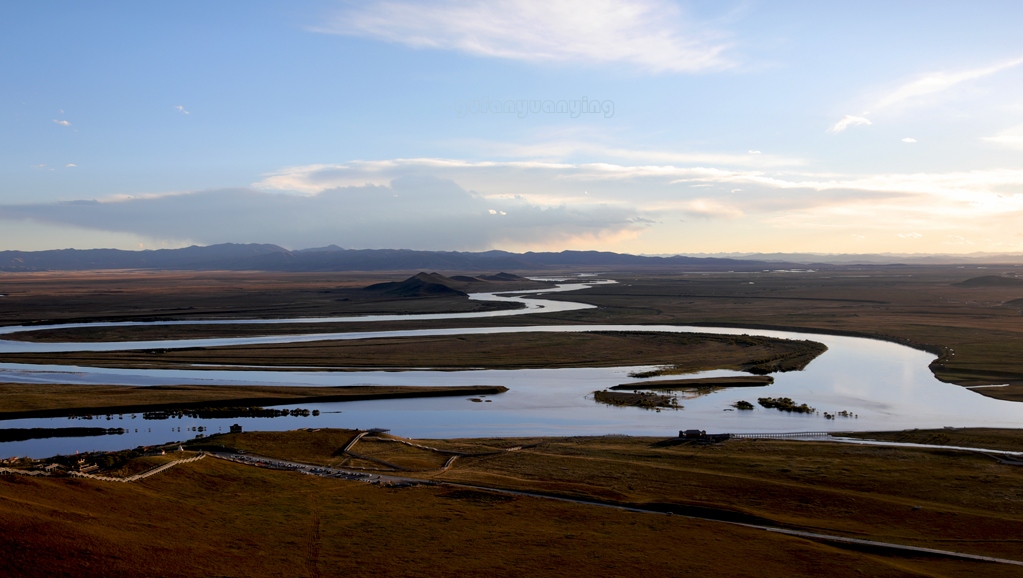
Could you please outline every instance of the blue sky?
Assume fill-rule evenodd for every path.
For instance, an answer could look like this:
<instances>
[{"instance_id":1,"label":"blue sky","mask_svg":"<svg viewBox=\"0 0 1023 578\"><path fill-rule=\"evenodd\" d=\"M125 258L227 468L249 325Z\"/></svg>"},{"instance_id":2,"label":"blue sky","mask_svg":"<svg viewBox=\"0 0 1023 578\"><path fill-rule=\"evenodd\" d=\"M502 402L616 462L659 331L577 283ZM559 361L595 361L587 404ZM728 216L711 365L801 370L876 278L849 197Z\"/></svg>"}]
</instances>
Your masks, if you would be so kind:
<instances>
[{"instance_id":1,"label":"blue sky","mask_svg":"<svg viewBox=\"0 0 1023 578\"><path fill-rule=\"evenodd\" d=\"M263 242L298 248L331 244L354 248L561 250L596 249L640 253L755 252L1023 252L1023 4L1016 2L483 2L396 2L5 3L0 11L0 249L169 247L224 242ZM584 100L596 108L582 115L543 111L546 107L577 106ZM525 114L479 111L510 101Z\"/></svg>"}]
</instances>

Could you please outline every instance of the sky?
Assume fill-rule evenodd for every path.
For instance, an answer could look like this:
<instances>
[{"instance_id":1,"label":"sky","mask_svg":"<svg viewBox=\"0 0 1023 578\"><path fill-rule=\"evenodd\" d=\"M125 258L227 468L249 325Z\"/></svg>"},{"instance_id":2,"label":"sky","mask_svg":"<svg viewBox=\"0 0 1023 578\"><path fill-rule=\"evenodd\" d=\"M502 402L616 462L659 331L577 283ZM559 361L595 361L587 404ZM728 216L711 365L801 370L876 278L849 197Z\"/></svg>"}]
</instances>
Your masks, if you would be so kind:
<instances>
[{"instance_id":1,"label":"sky","mask_svg":"<svg viewBox=\"0 0 1023 578\"><path fill-rule=\"evenodd\" d=\"M583 1L296 1L286 2L10 2L0 4L0 250L91 248L151 249L220 243L271 243L294 249L323 246L441 250L604 250L643 254L756 252L907 253L1023 252L1023 2L895 2L591 0Z\"/></svg>"}]
</instances>

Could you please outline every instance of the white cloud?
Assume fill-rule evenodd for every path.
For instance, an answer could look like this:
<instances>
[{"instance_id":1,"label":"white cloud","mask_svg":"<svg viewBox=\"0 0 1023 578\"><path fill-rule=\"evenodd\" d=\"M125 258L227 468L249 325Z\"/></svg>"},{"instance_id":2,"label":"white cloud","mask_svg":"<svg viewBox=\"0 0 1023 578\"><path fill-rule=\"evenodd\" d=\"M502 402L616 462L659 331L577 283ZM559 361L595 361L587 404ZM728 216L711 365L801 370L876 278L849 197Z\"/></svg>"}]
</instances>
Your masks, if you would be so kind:
<instances>
[{"instance_id":1,"label":"white cloud","mask_svg":"<svg viewBox=\"0 0 1023 578\"><path fill-rule=\"evenodd\" d=\"M184 105L178 105L173 107L176 110L181 113L185 115L189 115L191 113L182 106Z\"/></svg>"},{"instance_id":2,"label":"white cloud","mask_svg":"<svg viewBox=\"0 0 1023 578\"><path fill-rule=\"evenodd\" d=\"M911 137L907 137L902 139L901 138L901 142L906 143L917 143L916 139Z\"/></svg>"},{"instance_id":3,"label":"white cloud","mask_svg":"<svg viewBox=\"0 0 1023 578\"><path fill-rule=\"evenodd\" d=\"M849 126L862 125L872 125L873 123L868 119L862 116L845 115L834 125L829 130L829 132L838 133L846 130Z\"/></svg>"},{"instance_id":4,"label":"white cloud","mask_svg":"<svg viewBox=\"0 0 1023 578\"><path fill-rule=\"evenodd\" d=\"M914 80L904 84L882 98L875 104L874 108L878 109L896 105L948 90L964 82L981 78L1015 67L1023 63L1023 58L1018 58L986 66L964 71L954 72L939 71L925 74Z\"/></svg>"},{"instance_id":5,"label":"white cloud","mask_svg":"<svg viewBox=\"0 0 1023 578\"><path fill-rule=\"evenodd\" d=\"M70 168L77 167L77 165L73 163L69 163L65 165L65 168Z\"/></svg>"},{"instance_id":6,"label":"white cloud","mask_svg":"<svg viewBox=\"0 0 1023 578\"><path fill-rule=\"evenodd\" d=\"M955 72L940 71L923 74L912 80L904 83L876 98L868 108L872 111L886 111L891 115L891 109L897 110L912 106L917 106L931 102L936 98L950 92L955 93L955 88L971 81L980 79L1018 66L1023 64L1023 58L1016 58L989 65ZM865 117L866 113L860 116L846 115L828 130L833 133L840 133L850 126L859 125L872 125L871 121ZM903 139L903 143L916 141Z\"/></svg>"},{"instance_id":7,"label":"white cloud","mask_svg":"<svg viewBox=\"0 0 1023 578\"><path fill-rule=\"evenodd\" d=\"M568 62L588 64L617 63L632 64L653 72L697 72L732 67L734 62L725 55L730 46L717 32L701 29L687 19L678 5L662 0L605 0L598 2L582 0L515 0L493 1L477 0L424 2L405 0L379 0L354 5L335 14L331 20L312 30L319 32L374 38L418 48L453 50L480 56L535 62Z\"/></svg>"},{"instance_id":8,"label":"white cloud","mask_svg":"<svg viewBox=\"0 0 1023 578\"><path fill-rule=\"evenodd\" d=\"M54 119L53 118L53 123L60 125L65 127L70 126L71 123L69 121L61 119L62 120Z\"/></svg>"},{"instance_id":9,"label":"white cloud","mask_svg":"<svg viewBox=\"0 0 1023 578\"><path fill-rule=\"evenodd\" d=\"M902 233L896 235L900 238L907 239L918 239L924 236L920 233L914 232L909 233L902 234Z\"/></svg>"},{"instance_id":10,"label":"white cloud","mask_svg":"<svg viewBox=\"0 0 1023 578\"><path fill-rule=\"evenodd\" d=\"M464 145L493 157L505 157L539 159L550 161L563 161L569 159L587 158L600 159L604 161L636 161L644 163L733 165L766 168L788 167L806 164L805 159L765 154L752 150L745 154L702 152L684 152L664 150L637 149L608 146L594 141L599 140L600 136L594 135L589 138L553 140L527 145L479 140L460 141Z\"/></svg>"},{"instance_id":11,"label":"white cloud","mask_svg":"<svg viewBox=\"0 0 1023 578\"><path fill-rule=\"evenodd\" d=\"M982 140L1001 146L1019 149L1023 149L1023 124L1015 127L1005 130L993 136L983 138Z\"/></svg>"}]
</instances>

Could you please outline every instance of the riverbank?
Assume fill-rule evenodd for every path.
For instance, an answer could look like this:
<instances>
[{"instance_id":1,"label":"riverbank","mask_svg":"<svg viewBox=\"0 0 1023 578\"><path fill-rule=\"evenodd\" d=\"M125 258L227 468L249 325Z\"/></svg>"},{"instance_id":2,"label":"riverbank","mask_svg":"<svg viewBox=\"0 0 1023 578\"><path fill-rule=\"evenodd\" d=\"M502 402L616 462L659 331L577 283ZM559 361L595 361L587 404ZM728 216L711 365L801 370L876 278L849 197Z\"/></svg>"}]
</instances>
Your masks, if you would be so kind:
<instances>
[{"instance_id":1,"label":"riverbank","mask_svg":"<svg viewBox=\"0 0 1023 578\"><path fill-rule=\"evenodd\" d=\"M987 428L949 428L938 429L917 429L898 431L874 432L853 432L839 434L845 437L868 440L947 446L971 447L1010 451L1023 452L1023 429Z\"/></svg>"},{"instance_id":2,"label":"riverbank","mask_svg":"<svg viewBox=\"0 0 1023 578\"><path fill-rule=\"evenodd\" d=\"M704 378L694 378L663 380L652 382L637 381L611 387L612 390L664 390L716 388L729 387L762 387L774 383L774 378L770 376L752 375L754 376L739 376Z\"/></svg>"},{"instance_id":3,"label":"riverbank","mask_svg":"<svg viewBox=\"0 0 1023 578\"><path fill-rule=\"evenodd\" d=\"M275 386L208 386L192 385L136 387L132 386L51 384L10 384L0 384L0 420L95 415L123 414L212 407L267 406L290 404L459 396L497 395L508 389L501 386L351 386L329 387Z\"/></svg>"}]
</instances>

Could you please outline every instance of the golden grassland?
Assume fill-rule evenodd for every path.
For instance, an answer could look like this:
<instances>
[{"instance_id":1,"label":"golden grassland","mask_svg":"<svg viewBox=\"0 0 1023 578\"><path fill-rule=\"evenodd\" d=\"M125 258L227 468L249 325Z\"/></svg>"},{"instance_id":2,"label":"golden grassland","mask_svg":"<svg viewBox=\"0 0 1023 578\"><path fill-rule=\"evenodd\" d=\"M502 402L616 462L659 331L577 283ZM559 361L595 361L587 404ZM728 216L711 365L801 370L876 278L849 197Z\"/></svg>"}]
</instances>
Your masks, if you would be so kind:
<instances>
[{"instance_id":1,"label":"golden grassland","mask_svg":"<svg viewBox=\"0 0 1023 578\"><path fill-rule=\"evenodd\" d=\"M581 576L653 575L732 576L817 576L825 568L830 576L968 575L981 570L988 576L1014 575L995 565L934 559L896 558L851 552L802 540L718 524L600 509L587 506L429 487L395 489L254 468L207 459L129 485L87 480L0 478L4 523L0 528L0 551L7 576Z\"/></svg>"},{"instance_id":2,"label":"golden grassland","mask_svg":"<svg viewBox=\"0 0 1023 578\"><path fill-rule=\"evenodd\" d=\"M607 437L457 440L429 440L418 443L440 450L489 455L460 458L445 472L410 466L401 471L419 471L423 479L454 481L623 503L666 504L720 512L726 516L767 520L786 527L1023 560L1023 469L980 454L944 450L859 446L850 444L764 440L731 440L722 444L700 445L662 439L615 436ZM218 435L215 443L280 458L301 454L304 462L338 466L338 450L350 439L334 430ZM403 466L402 452L430 452L367 436L351 450ZM1021 450L1018 431L1011 430L1004 436L988 431L984 439L997 437ZM492 454L514 446L521 450ZM324 436L335 436L334 440L320 442Z\"/></svg>"},{"instance_id":3,"label":"golden grassland","mask_svg":"<svg viewBox=\"0 0 1023 578\"><path fill-rule=\"evenodd\" d=\"M127 485L79 479L0 476L0 550L9 576L253 576L408 575L581 576L653 575L740 576L1016 576L1019 567L872 551L856 551L727 524L441 486L391 488L250 467L207 458ZM870 539L1020 559L1023 527L1022 469L955 452L856 447L825 443L732 441L713 446L694 446L647 438L566 438L417 441L426 447L491 455L459 458L449 470L440 471L438 453L382 439L360 440L352 451L403 467L402 475L630 504L660 505L665 509L729 512L783 526ZM203 442L312 463L334 464L354 433L343 429L216 436ZM376 462L362 462L364 468L389 469Z\"/></svg>"},{"instance_id":4,"label":"golden grassland","mask_svg":"<svg viewBox=\"0 0 1023 578\"><path fill-rule=\"evenodd\" d=\"M288 386L210 386L188 385L166 386L131 386L52 384L0 384L0 420L32 417L143 412L159 409L179 409L205 407L277 405L296 403L314 403L376 399L499 394L507 389L500 386L348 386L326 387Z\"/></svg>"}]
</instances>

